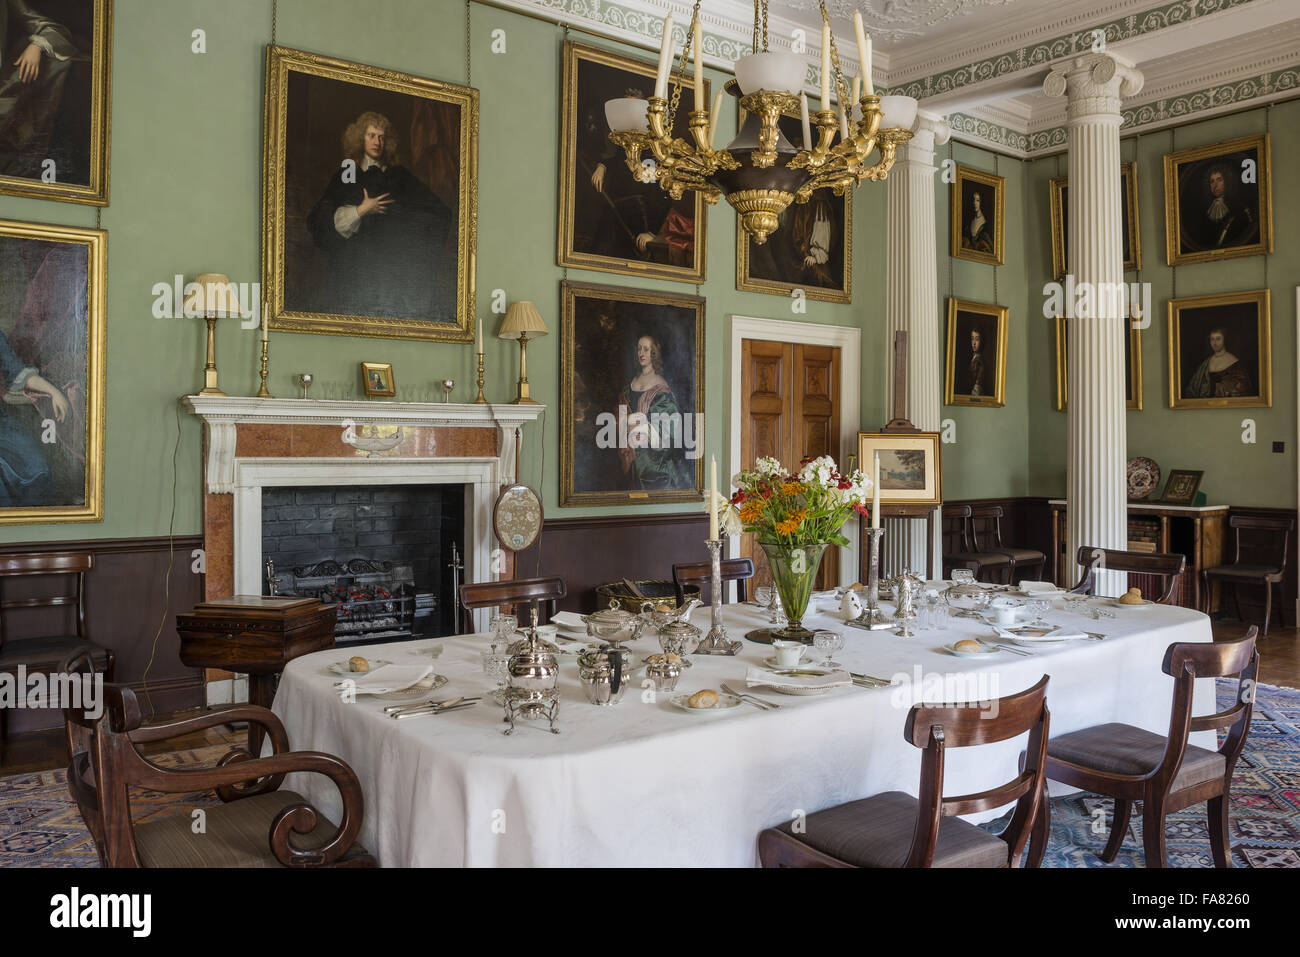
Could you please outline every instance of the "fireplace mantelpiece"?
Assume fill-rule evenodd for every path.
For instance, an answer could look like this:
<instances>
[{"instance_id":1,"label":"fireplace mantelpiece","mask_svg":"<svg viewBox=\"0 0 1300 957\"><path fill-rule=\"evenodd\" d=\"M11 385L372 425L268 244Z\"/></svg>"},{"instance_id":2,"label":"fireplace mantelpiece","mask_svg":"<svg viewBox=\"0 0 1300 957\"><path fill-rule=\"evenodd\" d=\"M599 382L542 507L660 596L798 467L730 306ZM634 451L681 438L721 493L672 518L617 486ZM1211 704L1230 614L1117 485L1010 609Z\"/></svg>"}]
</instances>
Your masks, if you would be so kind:
<instances>
[{"instance_id":1,"label":"fireplace mantelpiece","mask_svg":"<svg viewBox=\"0 0 1300 957\"><path fill-rule=\"evenodd\" d=\"M366 485L440 483L466 485L465 580L493 581L491 509L501 486L515 479L516 433L543 413L544 405L438 403L188 396L179 401L204 422L204 478L205 596L211 599L236 593L261 593L261 489L266 486Z\"/></svg>"}]
</instances>

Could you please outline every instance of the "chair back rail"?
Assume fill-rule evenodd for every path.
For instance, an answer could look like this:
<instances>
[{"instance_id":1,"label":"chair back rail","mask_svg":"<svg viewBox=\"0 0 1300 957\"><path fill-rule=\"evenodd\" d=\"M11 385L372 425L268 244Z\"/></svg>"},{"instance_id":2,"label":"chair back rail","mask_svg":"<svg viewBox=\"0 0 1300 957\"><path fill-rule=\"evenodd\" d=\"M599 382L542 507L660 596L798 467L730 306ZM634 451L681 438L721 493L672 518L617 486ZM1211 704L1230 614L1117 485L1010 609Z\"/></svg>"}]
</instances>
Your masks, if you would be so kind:
<instances>
[{"instance_id":1,"label":"chair back rail","mask_svg":"<svg viewBox=\"0 0 1300 957\"><path fill-rule=\"evenodd\" d=\"M711 583L712 571L710 562L694 562L690 563L675 563L672 567L674 584L678 606L684 601L684 588L694 585L703 585ZM746 590L745 581L753 577L754 567L752 559L745 557L724 559L720 563L720 570L724 591L723 601L726 601L725 582L737 581L737 600L743 602L746 598Z\"/></svg>"},{"instance_id":2,"label":"chair back rail","mask_svg":"<svg viewBox=\"0 0 1300 957\"><path fill-rule=\"evenodd\" d=\"M1003 547L1003 541L1001 523L1004 516L1004 508L1000 505L972 506L970 519L972 540L977 551L994 551ZM985 542L981 544L979 524L984 523ZM991 535L991 544L987 544Z\"/></svg>"},{"instance_id":3,"label":"chair back rail","mask_svg":"<svg viewBox=\"0 0 1300 957\"><path fill-rule=\"evenodd\" d=\"M557 602L566 596L567 592L563 579L558 577L542 577L507 581L463 584L459 586L459 598L463 607L469 610L538 603L547 603L549 616L556 614Z\"/></svg>"},{"instance_id":4,"label":"chair back rail","mask_svg":"<svg viewBox=\"0 0 1300 957\"><path fill-rule=\"evenodd\" d=\"M919 704L911 708L905 727L905 739L923 750L917 821L907 863L908 867L929 867L933 862L942 817L999 807L1016 799L1017 805L1011 822L1000 836L1008 844L1008 864L1018 866L1044 791L1044 773L1050 716L1046 702L1046 691L1050 678L1046 674L1030 689L982 705L938 706ZM972 746L1006 740L1028 732L1029 738L1023 770L1009 782L981 792L947 798L942 795L946 748ZM991 717L987 705L996 703L997 708Z\"/></svg>"},{"instance_id":5,"label":"chair back rail","mask_svg":"<svg viewBox=\"0 0 1300 957\"><path fill-rule=\"evenodd\" d=\"M1071 591L1078 594L1095 594L1097 571L1108 570L1145 574L1162 578L1164 583L1161 595L1155 601L1165 604L1169 601L1186 566L1186 556L1179 553L1142 553L1083 545L1078 548L1076 562L1086 569L1083 577Z\"/></svg>"},{"instance_id":6,"label":"chair back rail","mask_svg":"<svg viewBox=\"0 0 1300 957\"><path fill-rule=\"evenodd\" d=\"M975 551L971 540L970 523L972 516L972 507L967 505L946 504L942 506L941 515L942 520L953 520L957 530L952 534L956 534L959 545L954 549L945 549L945 551L962 552L968 552Z\"/></svg>"},{"instance_id":7,"label":"chair back rail","mask_svg":"<svg viewBox=\"0 0 1300 957\"><path fill-rule=\"evenodd\" d=\"M81 638L86 638L86 624L84 602L84 575L94 567L94 554L86 552L37 552L0 556L0 646L5 642L5 613L10 610L63 606L67 605L76 607L77 635ZM46 596L10 599L5 594L4 579L12 577L59 576L72 575L72 591L52 596Z\"/></svg>"},{"instance_id":8,"label":"chair back rail","mask_svg":"<svg viewBox=\"0 0 1300 957\"><path fill-rule=\"evenodd\" d=\"M1285 570L1288 554L1289 536L1295 525L1295 519L1266 516L1241 515L1232 515L1229 519L1229 525L1234 531L1234 554L1233 565L1242 561L1242 530L1253 531L1282 532L1281 546L1277 563L1280 570Z\"/></svg>"}]
</instances>

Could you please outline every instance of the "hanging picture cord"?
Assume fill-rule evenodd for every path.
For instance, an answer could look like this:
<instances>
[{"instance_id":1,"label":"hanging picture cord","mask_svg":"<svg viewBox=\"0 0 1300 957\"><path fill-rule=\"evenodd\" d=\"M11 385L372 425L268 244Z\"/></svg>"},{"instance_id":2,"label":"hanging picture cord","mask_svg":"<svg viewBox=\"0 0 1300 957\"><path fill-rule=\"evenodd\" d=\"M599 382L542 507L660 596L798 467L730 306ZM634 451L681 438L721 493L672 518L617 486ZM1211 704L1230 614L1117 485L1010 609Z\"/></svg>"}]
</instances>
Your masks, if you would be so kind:
<instances>
[{"instance_id":1,"label":"hanging picture cord","mask_svg":"<svg viewBox=\"0 0 1300 957\"><path fill-rule=\"evenodd\" d=\"M953 299L955 295L954 276L954 257L952 251L949 249L948 264L948 281L949 299ZM953 163L953 142L950 137L948 144L948 158L950 170L955 170L955 166ZM950 216L957 214L952 210L953 204L949 203ZM954 179L953 189L956 190L956 184Z\"/></svg>"},{"instance_id":2,"label":"hanging picture cord","mask_svg":"<svg viewBox=\"0 0 1300 957\"><path fill-rule=\"evenodd\" d=\"M1171 290L1170 299L1173 300L1177 298L1177 265L1171 266ZM1177 127L1175 126L1170 128L1170 154L1176 152L1176 135ZM1179 242L1179 237L1174 237L1174 243Z\"/></svg>"},{"instance_id":3,"label":"hanging picture cord","mask_svg":"<svg viewBox=\"0 0 1300 957\"><path fill-rule=\"evenodd\" d=\"M1265 246L1263 255L1264 267L1264 281L1263 285L1265 290L1269 290L1269 261L1271 257L1269 250ZM1265 131L1266 137L1271 137L1271 115L1273 104L1271 102L1265 106ZM1267 238L1261 235L1261 241ZM1271 176L1271 169L1268 174ZM1270 229L1272 224L1270 220Z\"/></svg>"},{"instance_id":4,"label":"hanging picture cord","mask_svg":"<svg viewBox=\"0 0 1300 957\"><path fill-rule=\"evenodd\" d=\"M471 73L471 14L472 0L466 0L465 7L465 50L466 72L466 86L472 86Z\"/></svg>"},{"instance_id":5,"label":"hanging picture cord","mask_svg":"<svg viewBox=\"0 0 1300 957\"><path fill-rule=\"evenodd\" d=\"M998 295L998 268L996 262L993 265L993 302L1000 305L1000 301ZM994 155L995 165L995 176L1000 177L1000 171L999 156L996 152ZM1005 222L998 224L999 229L1005 236ZM1005 197L1005 183L1003 183L1004 197ZM1003 209L1005 210L1005 198Z\"/></svg>"}]
</instances>

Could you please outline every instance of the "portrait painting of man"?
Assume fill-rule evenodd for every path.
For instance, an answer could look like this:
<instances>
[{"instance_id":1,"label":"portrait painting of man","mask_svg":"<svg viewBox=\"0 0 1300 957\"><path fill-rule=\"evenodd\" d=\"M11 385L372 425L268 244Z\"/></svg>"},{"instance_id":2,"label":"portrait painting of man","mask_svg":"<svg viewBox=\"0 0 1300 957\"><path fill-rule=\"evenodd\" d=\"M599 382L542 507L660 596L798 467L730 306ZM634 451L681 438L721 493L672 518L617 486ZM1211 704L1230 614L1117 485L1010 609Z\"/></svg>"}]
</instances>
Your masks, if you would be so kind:
<instances>
[{"instance_id":1,"label":"portrait painting of man","mask_svg":"<svg viewBox=\"0 0 1300 957\"><path fill-rule=\"evenodd\" d=\"M1249 292L1171 300L1169 306L1170 368L1171 408L1271 407L1271 330L1268 289Z\"/></svg>"},{"instance_id":2,"label":"portrait painting of man","mask_svg":"<svg viewBox=\"0 0 1300 957\"><path fill-rule=\"evenodd\" d=\"M559 265L694 282L703 282L705 267L704 201L691 190L675 201L657 185L653 159L647 151L635 172L628 165L625 151L609 139L610 128L605 113L606 101L626 96L647 99L653 91L656 64L567 40L563 51L562 157L558 254ZM688 117L693 94L685 90L674 118L674 135L690 139Z\"/></svg>"},{"instance_id":3,"label":"portrait painting of man","mask_svg":"<svg viewBox=\"0 0 1300 957\"><path fill-rule=\"evenodd\" d=\"M836 197L829 188L815 191L807 203L791 203L778 215L779 225L763 244L759 244L737 224L737 290L761 292L788 297L794 288L802 289L809 299L846 303L851 301L852 275L852 190ZM782 116L777 122L781 133L791 144L802 144L802 127L798 114Z\"/></svg>"},{"instance_id":4,"label":"portrait painting of man","mask_svg":"<svg viewBox=\"0 0 1300 957\"><path fill-rule=\"evenodd\" d=\"M952 236L951 255L956 258L996 265L1005 263L1003 214L1005 187L1005 178L982 171L958 165L952 189L951 230Z\"/></svg>"},{"instance_id":5,"label":"portrait painting of man","mask_svg":"<svg viewBox=\"0 0 1300 957\"><path fill-rule=\"evenodd\" d=\"M1165 178L1167 258L1170 265L1255 255L1272 252L1271 183L1270 145L1268 133L1165 155Z\"/></svg>"},{"instance_id":6,"label":"portrait painting of man","mask_svg":"<svg viewBox=\"0 0 1300 957\"><path fill-rule=\"evenodd\" d=\"M945 375L945 403L951 405L973 405L999 407L1004 404L1006 335L1008 308L1004 307L949 298L948 319L947 356Z\"/></svg>"},{"instance_id":7,"label":"portrait painting of man","mask_svg":"<svg viewBox=\"0 0 1300 957\"><path fill-rule=\"evenodd\" d=\"M1120 183L1122 226L1122 251L1124 272L1141 269L1141 251L1136 163L1121 163ZM1063 280L1067 271L1068 237L1068 177L1061 177L1050 180L1050 212L1052 235L1052 250L1054 277L1058 281Z\"/></svg>"},{"instance_id":8,"label":"portrait painting of man","mask_svg":"<svg viewBox=\"0 0 1300 957\"><path fill-rule=\"evenodd\" d=\"M568 282L563 284L564 311L562 333L562 505L693 501L699 498L702 478L703 332L704 300L698 297L661 294L623 288Z\"/></svg>"},{"instance_id":9,"label":"portrait painting of man","mask_svg":"<svg viewBox=\"0 0 1300 957\"><path fill-rule=\"evenodd\" d=\"M0 406L0 524L102 520L104 393L104 293L105 237L104 231L0 221L0 379L3 383Z\"/></svg>"},{"instance_id":10,"label":"portrait painting of man","mask_svg":"<svg viewBox=\"0 0 1300 957\"><path fill-rule=\"evenodd\" d=\"M414 77L381 74L379 70L272 46L268 55L268 130L265 211L269 240L263 276L270 292L272 329L342 334L469 341L469 255L473 237L477 91Z\"/></svg>"},{"instance_id":11,"label":"portrait painting of man","mask_svg":"<svg viewBox=\"0 0 1300 957\"><path fill-rule=\"evenodd\" d=\"M108 95L112 9L111 0L0 0L0 193L105 205L108 197Z\"/></svg>"}]
</instances>

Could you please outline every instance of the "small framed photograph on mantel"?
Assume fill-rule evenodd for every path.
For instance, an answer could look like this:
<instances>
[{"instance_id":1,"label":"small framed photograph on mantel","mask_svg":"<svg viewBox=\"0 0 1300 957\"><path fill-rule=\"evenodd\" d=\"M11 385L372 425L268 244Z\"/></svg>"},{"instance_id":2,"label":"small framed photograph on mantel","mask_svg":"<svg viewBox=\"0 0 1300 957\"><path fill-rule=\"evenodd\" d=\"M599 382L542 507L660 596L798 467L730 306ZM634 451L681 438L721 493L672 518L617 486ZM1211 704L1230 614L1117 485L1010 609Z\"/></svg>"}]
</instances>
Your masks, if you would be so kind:
<instances>
[{"instance_id":1,"label":"small framed photograph on mantel","mask_svg":"<svg viewBox=\"0 0 1300 957\"><path fill-rule=\"evenodd\" d=\"M368 362L362 361L360 365L364 393L368 398L396 396L395 381L393 370L391 363Z\"/></svg>"}]
</instances>

